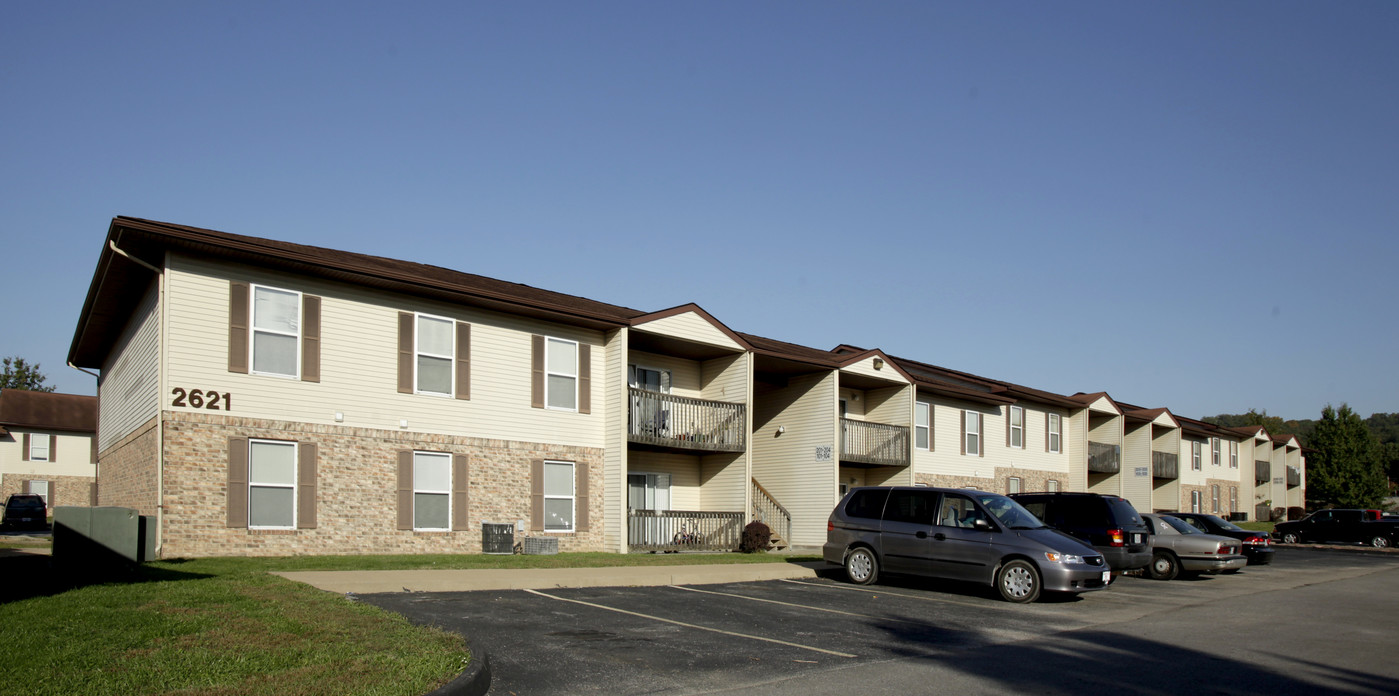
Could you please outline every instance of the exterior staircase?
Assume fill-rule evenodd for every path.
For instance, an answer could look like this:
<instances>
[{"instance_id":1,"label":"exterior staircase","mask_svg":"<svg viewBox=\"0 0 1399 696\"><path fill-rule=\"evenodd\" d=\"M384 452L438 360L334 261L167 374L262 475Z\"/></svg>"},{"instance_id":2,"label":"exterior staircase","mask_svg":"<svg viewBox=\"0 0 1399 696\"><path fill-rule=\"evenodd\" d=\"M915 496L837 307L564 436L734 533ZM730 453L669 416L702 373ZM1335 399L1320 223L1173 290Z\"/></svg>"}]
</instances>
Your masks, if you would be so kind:
<instances>
[{"instance_id":1,"label":"exterior staircase","mask_svg":"<svg viewBox=\"0 0 1399 696\"><path fill-rule=\"evenodd\" d=\"M775 550L785 549L790 545L791 533L791 515L755 478L751 480L752 490L752 521L760 521L767 525L771 532L771 547Z\"/></svg>"}]
</instances>

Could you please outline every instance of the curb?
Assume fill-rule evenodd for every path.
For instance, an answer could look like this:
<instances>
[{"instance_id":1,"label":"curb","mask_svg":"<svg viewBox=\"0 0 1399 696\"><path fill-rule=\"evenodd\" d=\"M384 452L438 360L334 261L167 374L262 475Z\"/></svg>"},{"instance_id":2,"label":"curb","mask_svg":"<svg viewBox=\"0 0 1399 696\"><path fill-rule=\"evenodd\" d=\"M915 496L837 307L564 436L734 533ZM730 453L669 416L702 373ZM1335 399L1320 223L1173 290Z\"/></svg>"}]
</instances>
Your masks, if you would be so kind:
<instances>
[{"instance_id":1,"label":"curb","mask_svg":"<svg viewBox=\"0 0 1399 696\"><path fill-rule=\"evenodd\" d=\"M468 644L471 651L471 659L466 669L447 684L431 692L425 696L486 696L492 684L492 673L489 657L486 652Z\"/></svg>"}]
</instances>

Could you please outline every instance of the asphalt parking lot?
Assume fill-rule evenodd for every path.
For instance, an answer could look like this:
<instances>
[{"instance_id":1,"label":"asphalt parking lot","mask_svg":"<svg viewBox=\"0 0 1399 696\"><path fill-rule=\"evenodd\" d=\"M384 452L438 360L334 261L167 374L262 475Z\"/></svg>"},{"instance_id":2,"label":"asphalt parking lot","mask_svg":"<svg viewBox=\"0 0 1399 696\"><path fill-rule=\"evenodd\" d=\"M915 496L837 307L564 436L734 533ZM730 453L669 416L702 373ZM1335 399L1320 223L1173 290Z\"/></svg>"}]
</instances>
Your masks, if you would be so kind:
<instances>
[{"instance_id":1,"label":"asphalt parking lot","mask_svg":"<svg viewBox=\"0 0 1399 696\"><path fill-rule=\"evenodd\" d=\"M1238 574L1165 582L1123 576L1107 590L1030 605L1002 603L989 588L896 578L872 587L855 587L837 578L680 587L603 588L363 595L362 600L464 635L490 656L494 676L490 694L702 694L995 693L1078 694L1128 690L1143 693L1279 694L1296 693L1393 694L1399 677L1393 650L1399 643L1399 556L1281 547L1274 565L1249 567Z\"/></svg>"}]
</instances>

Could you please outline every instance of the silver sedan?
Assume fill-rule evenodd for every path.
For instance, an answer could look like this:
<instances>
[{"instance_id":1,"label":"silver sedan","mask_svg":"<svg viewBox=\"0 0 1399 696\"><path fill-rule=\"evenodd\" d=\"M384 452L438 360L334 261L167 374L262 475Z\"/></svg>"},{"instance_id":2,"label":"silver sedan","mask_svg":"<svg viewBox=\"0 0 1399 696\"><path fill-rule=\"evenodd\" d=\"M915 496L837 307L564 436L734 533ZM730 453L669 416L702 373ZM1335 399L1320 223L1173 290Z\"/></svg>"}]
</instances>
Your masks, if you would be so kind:
<instances>
[{"instance_id":1,"label":"silver sedan","mask_svg":"<svg viewBox=\"0 0 1399 696\"><path fill-rule=\"evenodd\" d=\"M1180 519L1164 515L1141 514L1150 530L1148 538L1152 553L1152 559L1146 570L1150 577L1161 580L1171 580L1182 574L1193 576L1202 573L1235 572L1246 565L1247 559L1241 552L1240 540L1203 533Z\"/></svg>"}]
</instances>

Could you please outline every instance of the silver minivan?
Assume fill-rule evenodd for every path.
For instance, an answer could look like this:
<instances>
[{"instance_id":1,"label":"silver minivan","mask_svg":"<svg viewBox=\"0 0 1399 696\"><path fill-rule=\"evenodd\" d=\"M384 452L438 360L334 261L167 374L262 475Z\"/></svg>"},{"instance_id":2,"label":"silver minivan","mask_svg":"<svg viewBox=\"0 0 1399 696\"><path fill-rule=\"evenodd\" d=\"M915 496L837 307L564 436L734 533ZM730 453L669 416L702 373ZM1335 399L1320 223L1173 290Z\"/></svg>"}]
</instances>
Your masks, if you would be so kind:
<instances>
[{"instance_id":1,"label":"silver minivan","mask_svg":"<svg viewBox=\"0 0 1399 696\"><path fill-rule=\"evenodd\" d=\"M1009 497L979 490L920 487L863 487L850 490L839 502L828 520L828 539L822 550L825 561L844 566L848 579L857 584L874 583L882 572L916 575L975 582L994 586L1005 600L1019 603L1032 602L1044 591L1076 593L1101 589L1110 582L1110 571L1101 554L1075 538L1043 525L1036 517Z\"/></svg>"}]
</instances>

